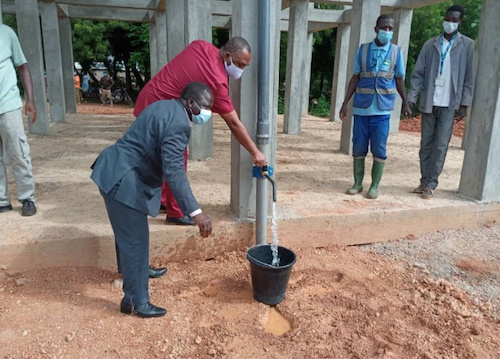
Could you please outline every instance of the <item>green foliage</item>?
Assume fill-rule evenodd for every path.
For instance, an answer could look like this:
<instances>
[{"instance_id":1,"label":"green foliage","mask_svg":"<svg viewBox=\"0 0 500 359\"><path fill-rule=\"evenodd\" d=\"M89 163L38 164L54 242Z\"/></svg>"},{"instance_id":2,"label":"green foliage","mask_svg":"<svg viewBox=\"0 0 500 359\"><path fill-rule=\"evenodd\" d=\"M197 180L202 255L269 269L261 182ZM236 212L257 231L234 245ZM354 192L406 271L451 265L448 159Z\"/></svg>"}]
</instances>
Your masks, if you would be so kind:
<instances>
[{"instance_id":1,"label":"green foliage","mask_svg":"<svg viewBox=\"0 0 500 359\"><path fill-rule=\"evenodd\" d=\"M327 95L321 94L317 100L317 103L312 104L309 109L309 113L312 115L320 117L328 117L330 116L331 104L331 95Z\"/></svg>"},{"instance_id":2,"label":"green foliage","mask_svg":"<svg viewBox=\"0 0 500 359\"><path fill-rule=\"evenodd\" d=\"M10 27L17 33L17 25L16 16L12 14L3 14L2 18L3 24L4 24Z\"/></svg>"}]
</instances>

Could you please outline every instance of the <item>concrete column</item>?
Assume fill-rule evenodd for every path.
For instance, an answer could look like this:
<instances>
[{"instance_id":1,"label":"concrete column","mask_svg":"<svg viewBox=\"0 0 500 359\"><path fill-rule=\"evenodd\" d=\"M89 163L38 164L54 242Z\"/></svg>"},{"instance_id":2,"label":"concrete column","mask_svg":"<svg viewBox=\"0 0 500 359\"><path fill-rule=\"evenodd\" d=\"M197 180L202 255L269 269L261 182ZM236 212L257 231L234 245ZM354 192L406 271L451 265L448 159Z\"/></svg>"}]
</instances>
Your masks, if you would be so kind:
<instances>
[{"instance_id":1,"label":"concrete column","mask_svg":"<svg viewBox=\"0 0 500 359\"><path fill-rule=\"evenodd\" d=\"M270 0L271 4L271 49L270 80L273 81L270 91L270 101L269 105L270 109L270 146L269 153L267 158L270 165L271 165L278 171L276 167L277 131L278 133L278 110L279 88L279 67L281 31L280 30L280 19L282 0Z\"/></svg>"},{"instance_id":2,"label":"concrete column","mask_svg":"<svg viewBox=\"0 0 500 359\"><path fill-rule=\"evenodd\" d=\"M167 20L166 11L162 11L158 10L156 13L156 35L157 45L158 67L158 71L162 69L166 65L168 61L168 54L167 31Z\"/></svg>"},{"instance_id":3,"label":"concrete column","mask_svg":"<svg viewBox=\"0 0 500 359\"><path fill-rule=\"evenodd\" d=\"M313 44L313 33L307 33L306 46L304 50L305 55L304 62L304 80L302 90L302 114L308 114L309 104L310 87L311 71L312 56ZM314 3L310 3L310 7L315 5Z\"/></svg>"},{"instance_id":4,"label":"concrete column","mask_svg":"<svg viewBox=\"0 0 500 359\"><path fill-rule=\"evenodd\" d=\"M372 41L375 35L374 28L376 24L376 20L380 14L381 0L372 0L368 1L358 0L353 0L353 4L351 12L351 28L349 50L347 73L348 82L352 75L356 53L361 44ZM352 106L352 98L348 107L347 116L346 120L342 122L342 127L340 148L341 152L348 154L352 154L352 129L353 125Z\"/></svg>"},{"instance_id":5,"label":"concrete column","mask_svg":"<svg viewBox=\"0 0 500 359\"><path fill-rule=\"evenodd\" d=\"M500 37L490 35L500 33L500 23L496 17L500 10L500 2L496 0L483 0L480 29L477 44L477 55L478 62L474 96L468 132L467 142L459 189L460 193L468 197L478 200L500 202L500 162L498 158L500 151L500 61L492 61L500 51Z\"/></svg>"},{"instance_id":6,"label":"concrete column","mask_svg":"<svg viewBox=\"0 0 500 359\"><path fill-rule=\"evenodd\" d=\"M167 32L168 54L168 61L170 61L179 53L184 49L186 45L185 34L185 6L183 0L169 0L166 5L167 19Z\"/></svg>"},{"instance_id":7,"label":"concrete column","mask_svg":"<svg viewBox=\"0 0 500 359\"><path fill-rule=\"evenodd\" d=\"M2 8L1 4L2 6L1 2L3 1L0 0L0 24L4 23L3 22L2 12Z\"/></svg>"},{"instance_id":8,"label":"concrete column","mask_svg":"<svg viewBox=\"0 0 500 359\"><path fill-rule=\"evenodd\" d=\"M150 48L150 67L151 77L155 76L159 70L158 65L158 57L157 38L156 25L153 21L149 25Z\"/></svg>"},{"instance_id":9,"label":"concrete column","mask_svg":"<svg viewBox=\"0 0 500 359\"><path fill-rule=\"evenodd\" d=\"M212 29L211 8L211 4L210 0L185 0L185 27L186 45L195 40L201 39L210 42L212 41Z\"/></svg>"},{"instance_id":10,"label":"concrete column","mask_svg":"<svg viewBox=\"0 0 500 359\"><path fill-rule=\"evenodd\" d=\"M49 93L50 113L50 120L53 122L65 122L65 103L61 53L59 25L57 10L57 6L55 2L40 2L40 11L42 23L43 39L44 50L47 78L47 84Z\"/></svg>"},{"instance_id":11,"label":"concrete column","mask_svg":"<svg viewBox=\"0 0 500 359\"><path fill-rule=\"evenodd\" d=\"M49 126L47 114L46 99L46 94L44 77L43 56L39 13L37 0L15 0L15 5L19 39L29 67L33 83L35 104L37 111L37 119L33 125L29 118L28 125L29 133L36 134L49 134Z\"/></svg>"},{"instance_id":12,"label":"concrete column","mask_svg":"<svg viewBox=\"0 0 500 359\"><path fill-rule=\"evenodd\" d=\"M73 74L74 70L74 65L72 43L71 23L69 17L64 17L59 17L59 34L61 50L62 71L62 75L64 91L64 96L65 108L67 113L77 113L75 95Z\"/></svg>"},{"instance_id":13,"label":"concrete column","mask_svg":"<svg viewBox=\"0 0 500 359\"><path fill-rule=\"evenodd\" d=\"M236 110L242 122L248 131L251 138L255 140L257 117L257 109L258 49L258 1L238 0L233 0L232 35L244 37L252 47L252 63L245 70L240 80L232 81L231 88L231 97ZM256 182L252 175L252 157L238 142L235 138L231 135L231 209L238 218L247 218L255 216L256 194Z\"/></svg>"},{"instance_id":14,"label":"concrete column","mask_svg":"<svg viewBox=\"0 0 500 359\"><path fill-rule=\"evenodd\" d=\"M309 2L306 0L291 0L290 5L290 10L287 54L286 77L284 120L284 133L291 134L300 134L300 127L303 104L303 92L302 88L305 80L306 56L308 28L308 16Z\"/></svg>"},{"instance_id":15,"label":"concrete column","mask_svg":"<svg viewBox=\"0 0 500 359\"><path fill-rule=\"evenodd\" d=\"M393 16L395 21L393 41L391 41L401 47L403 54L404 63L406 68L410 40L411 26L412 21L413 9L406 9L402 8L394 11ZM396 99L393 112L391 113L390 126L390 133L397 133L399 130L399 125L402 107L402 98L398 95Z\"/></svg>"},{"instance_id":16,"label":"concrete column","mask_svg":"<svg viewBox=\"0 0 500 359\"><path fill-rule=\"evenodd\" d=\"M351 24L339 25L337 28L336 44L334 64L334 70L332 84L331 111L330 112L330 121L340 121L339 112L344 100L347 84L350 78L347 75L349 46L350 40Z\"/></svg>"},{"instance_id":17,"label":"concrete column","mask_svg":"<svg viewBox=\"0 0 500 359\"><path fill-rule=\"evenodd\" d=\"M211 4L210 0L185 0L185 38L188 44L193 41L199 39L211 42L212 36ZM193 160L204 160L213 156L213 122L211 119L208 123L202 126L193 126L189 146L189 158Z\"/></svg>"}]
</instances>

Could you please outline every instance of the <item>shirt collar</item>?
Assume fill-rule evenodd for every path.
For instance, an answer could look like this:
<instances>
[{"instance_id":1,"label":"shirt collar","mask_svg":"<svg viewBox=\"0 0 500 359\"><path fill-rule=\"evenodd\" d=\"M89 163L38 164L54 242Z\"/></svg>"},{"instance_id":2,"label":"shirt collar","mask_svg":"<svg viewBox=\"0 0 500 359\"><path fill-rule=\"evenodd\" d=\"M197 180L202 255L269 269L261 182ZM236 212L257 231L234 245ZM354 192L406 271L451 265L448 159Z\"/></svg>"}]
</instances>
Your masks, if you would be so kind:
<instances>
[{"instance_id":1,"label":"shirt collar","mask_svg":"<svg viewBox=\"0 0 500 359\"><path fill-rule=\"evenodd\" d=\"M375 38L372 42L372 49L376 49L381 50L388 51L389 48L391 43L390 41L386 43L386 44L382 46L378 46L375 40Z\"/></svg>"}]
</instances>

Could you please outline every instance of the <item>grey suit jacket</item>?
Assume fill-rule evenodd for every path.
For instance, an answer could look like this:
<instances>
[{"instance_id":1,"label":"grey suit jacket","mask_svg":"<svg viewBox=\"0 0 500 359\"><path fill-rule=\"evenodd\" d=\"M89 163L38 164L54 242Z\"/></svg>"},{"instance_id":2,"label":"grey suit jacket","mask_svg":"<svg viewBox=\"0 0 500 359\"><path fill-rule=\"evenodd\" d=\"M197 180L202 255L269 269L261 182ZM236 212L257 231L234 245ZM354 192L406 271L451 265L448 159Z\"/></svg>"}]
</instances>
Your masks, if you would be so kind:
<instances>
[{"instance_id":1,"label":"grey suit jacket","mask_svg":"<svg viewBox=\"0 0 500 359\"><path fill-rule=\"evenodd\" d=\"M92 166L93 170L91 178L104 193L109 193L114 187L118 186L114 199L136 210L154 217L159 212L163 179L167 181L180 207L186 215L200 208L191 190L184 167L184 159L183 154L187 147L191 132L191 125L185 109L178 100L156 101L147 107L130 127L121 139L111 146L103 150Z\"/></svg>"},{"instance_id":2,"label":"grey suit jacket","mask_svg":"<svg viewBox=\"0 0 500 359\"><path fill-rule=\"evenodd\" d=\"M453 86L450 99L449 109L457 109L461 106L471 106L472 102L474 83L474 44L473 40L457 32L457 35L450 51L450 56L452 75L452 82ZM410 80L411 88L407 96L408 101L415 103L420 93L420 111L424 113L432 113L435 84L439 69L441 56L440 43L440 35L427 41L424 45L419 55L412 75Z\"/></svg>"}]
</instances>

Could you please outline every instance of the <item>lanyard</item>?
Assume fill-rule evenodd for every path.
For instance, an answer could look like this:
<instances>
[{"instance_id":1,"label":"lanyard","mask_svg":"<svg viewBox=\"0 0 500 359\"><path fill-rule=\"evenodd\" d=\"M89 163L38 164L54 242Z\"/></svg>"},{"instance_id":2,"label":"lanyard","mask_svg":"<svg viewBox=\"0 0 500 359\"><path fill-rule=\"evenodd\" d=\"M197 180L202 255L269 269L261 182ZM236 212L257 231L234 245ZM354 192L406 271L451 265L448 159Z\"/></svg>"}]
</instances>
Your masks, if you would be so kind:
<instances>
[{"instance_id":1,"label":"lanyard","mask_svg":"<svg viewBox=\"0 0 500 359\"><path fill-rule=\"evenodd\" d=\"M449 42L447 47L444 53L443 52L443 41L444 35L441 36L440 40L440 44L441 58L439 75L441 76L443 71L444 61L451 47L452 46L456 36L456 33L451 39Z\"/></svg>"}]
</instances>

